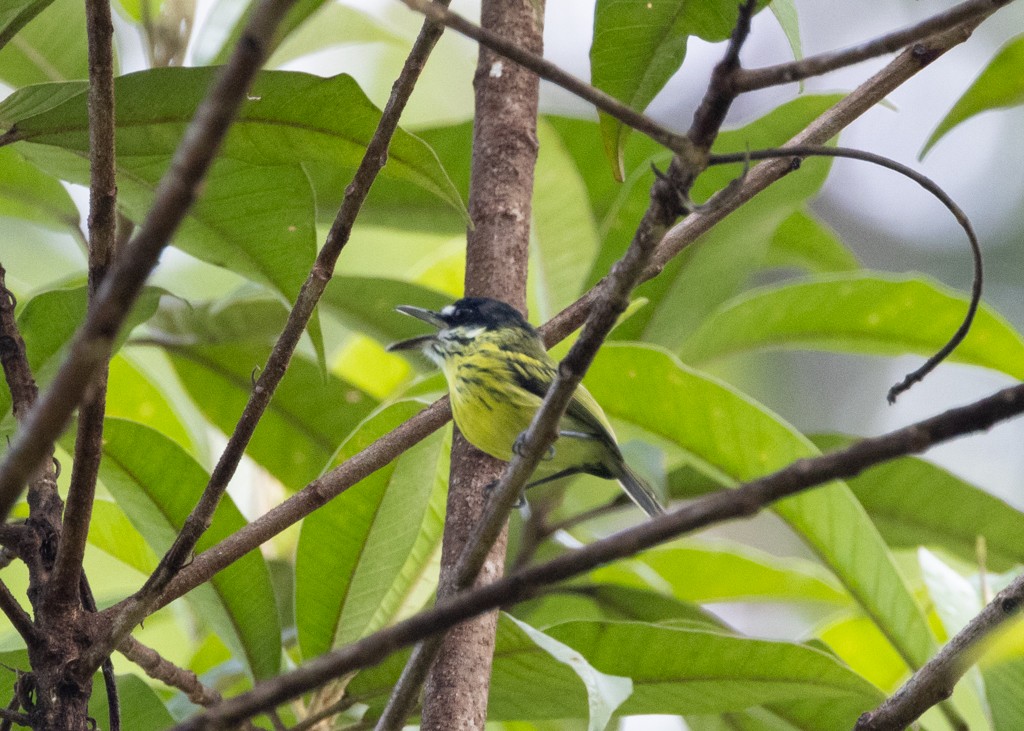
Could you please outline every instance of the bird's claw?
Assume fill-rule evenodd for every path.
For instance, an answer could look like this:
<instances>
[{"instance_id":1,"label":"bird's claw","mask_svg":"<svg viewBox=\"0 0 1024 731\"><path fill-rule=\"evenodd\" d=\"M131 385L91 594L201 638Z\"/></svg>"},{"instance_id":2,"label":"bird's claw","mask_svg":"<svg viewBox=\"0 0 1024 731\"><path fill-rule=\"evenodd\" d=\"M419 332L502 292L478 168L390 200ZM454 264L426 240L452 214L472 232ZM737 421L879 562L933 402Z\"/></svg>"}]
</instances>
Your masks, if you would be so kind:
<instances>
[{"instance_id":1,"label":"bird's claw","mask_svg":"<svg viewBox=\"0 0 1024 731\"><path fill-rule=\"evenodd\" d=\"M512 450L515 456L522 457L525 450L525 432L521 432L516 438L513 444ZM547 461L554 459L555 455L555 449L554 445L550 445L540 460Z\"/></svg>"}]
</instances>

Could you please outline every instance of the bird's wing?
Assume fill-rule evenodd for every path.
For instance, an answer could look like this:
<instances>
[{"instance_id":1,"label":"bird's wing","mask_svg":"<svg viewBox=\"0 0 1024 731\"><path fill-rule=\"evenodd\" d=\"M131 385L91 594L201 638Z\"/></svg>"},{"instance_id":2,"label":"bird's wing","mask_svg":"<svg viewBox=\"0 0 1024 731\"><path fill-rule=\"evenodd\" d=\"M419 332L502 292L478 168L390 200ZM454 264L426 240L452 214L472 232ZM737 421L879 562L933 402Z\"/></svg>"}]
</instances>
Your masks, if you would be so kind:
<instances>
[{"instance_id":1,"label":"bird's wing","mask_svg":"<svg viewBox=\"0 0 1024 731\"><path fill-rule=\"evenodd\" d=\"M598 403L582 384L577 387L566 411L566 415L578 424L572 431L585 433L611 447L614 453L619 453L611 427ZM531 368L513 367L511 371L513 378L520 387L541 399L545 397L557 371L553 366L531 363Z\"/></svg>"}]
</instances>

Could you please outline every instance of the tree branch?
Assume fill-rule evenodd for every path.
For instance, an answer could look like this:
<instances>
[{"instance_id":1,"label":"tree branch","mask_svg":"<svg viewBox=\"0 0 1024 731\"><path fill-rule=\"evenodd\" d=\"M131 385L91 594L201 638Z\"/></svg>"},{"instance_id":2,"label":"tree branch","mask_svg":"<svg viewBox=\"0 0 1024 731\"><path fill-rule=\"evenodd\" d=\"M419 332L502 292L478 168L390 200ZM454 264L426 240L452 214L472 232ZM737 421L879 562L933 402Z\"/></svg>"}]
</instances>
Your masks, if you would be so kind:
<instances>
[{"instance_id":1,"label":"tree branch","mask_svg":"<svg viewBox=\"0 0 1024 731\"><path fill-rule=\"evenodd\" d=\"M24 340L21 336L14 313L17 302L15 296L6 286L5 279L6 271L0 263L0 361L12 400L12 411L17 421L22 422L37 397L38 390L27 360Z\"/></svg>"},{"instance_id":2,"label":"tree branch","mask_svg":"<svg viewBox=\"0 0 1024 731\"><path fill-rule=\"evenodd\" d=\"M946 31L967 21L981 21L1012 0L969 0L916 24L848 48L806 57L797 61L755 69L739 69L732 80L737 92L747 92L787 83L794 82L817 76L882 55L898 51L906 46Z\"/></svg>"},{"instance_id":3,"label":"tree branch","mask_svg":"<svg viewBox=\"0 0 1024 731\"><path fill-rule=\"evenodd\" d=\"M875 710L862 715L855 726L856 731L895 731L906 728L931 707L950 697L956 683L975 662L980 651L980 643L1008 621L1018 615L1024 602L1024 575L1020 575L1002 591L973 619L958 633L926 664L915 672L905 684Z\"/></svg>"},{"instance_id":4,"label":"tree branch","mask_svg":"<svg viewBox=\"0 0 1024 731\"><path fill-rule=\"evenodd\" d=\"M212 706L224 700L219 692L202 684L194 672L181 668L162 657L157 651L129 636L116 648L119 652L142 669L148 676L184 693L192 703L202 706Z\"/></svg>"},{"instance_id":5,"label":"tree branch","mask_svg":"<svg viewBox=\"0 0 1024 731\"><path fill-rule=\"evenodd\" d=\"M258 684L250 691L233 698L175 727L179 731L221 729L265 710L342 675L379 662L385 655L480 613L530 596L537 588L577 576L603 564L630 556L678 536L724 521L753 516L763 508L779 500L833 480L852 477L870 467L906 455L920 453L937 444L978 431L1024 413L1024 384L1005 389L969 405L959 407L881 436L861 440L846 448L826 455L798 460L785 468L731 490L714 493L664 515L538 565L521 570L494 583L468 591L354 643L325 654L288 673Z\"/></svg>"},{"instance_id":6,"label":"tree branch","mask_svg":"<svg viewBox=\"0 0 1024 731\"><path fill-rule=\"evenodd\" d=\"M197 190L245 96L253 77L262 64L274 29L294 0L264 0L253 13L246 31L228 63L222 70L185 134L168 171L160 182L150 211L123 255L119 256L102 284L86 319L70 343L69 352L49 387L29 413L0 465L0 520L6 519L28 476L35 470L66 426L74 409L78 405L97 372L108 360L115 335L123 324L148 275L197 194Z\"/></svg>"},{"instance_id":7,"label":"tree branch","mask_svg":"<svg viewBox=\"0 0 1024 731\"><path fill-rule=\"evenodd\" d=\"M378 125L350 185L335 220L289 315L288 320L255 384L253 391L199 501L186 520L173 544L139 592L104 612L111 621L110 636L87 656L93 663L103 651L108 652L128 636L132 629L155 609L166 589L188 560L199 539L210 523L213 514L244 453L253 433L287 368L293 353L332 274L337 260L349 239L353 224L375 178L386 162L388 147L398 125L398 121L426 61L444 28L425 22L393 88Z\"/></svg>"},{"instance_id":8,"label":"tree branch","mask_svg":"<svg viewBox=\"0 0 1024 731\"><path fill-rule=\"evenodd\" d=\"M675 152L680 153L686 148L686 138L670 131L608 94L576 77L541 57L443 7L441 3L428 0L401 0L411 9L422 13L433 22L445 25L503 56L532 71L539 77L555 84L592 104L597 108Z\"/></svg>"},{"instance_id":9,"label":"tree branch","mask_svg":"<svg viewBox=\"0 0 1024 731\"><path fill-rule=\"evenodd\" d=\"M117 218L116 201L115 105L112 37L113 27L109 0L86 0L89 71L88 103L90 164L89 247L89 299L92 303L113 258ZM79 585L101 456L108 366L103 362L98 367L80 408L71 479L55 564L47 588L48 601L59 607L80 602Z\"/></svg>"},{"instance_id":10,"label":"tree branch","mask_svg":"<svg viewBox=\"0 0 1024 731\"><path fill-rule=\"evenodd\" d=\"M41 635L31 618L13 595L7 585L0 579L0 609L14 628L27 644L40 640Z\"/></svg>"}]
</instances>

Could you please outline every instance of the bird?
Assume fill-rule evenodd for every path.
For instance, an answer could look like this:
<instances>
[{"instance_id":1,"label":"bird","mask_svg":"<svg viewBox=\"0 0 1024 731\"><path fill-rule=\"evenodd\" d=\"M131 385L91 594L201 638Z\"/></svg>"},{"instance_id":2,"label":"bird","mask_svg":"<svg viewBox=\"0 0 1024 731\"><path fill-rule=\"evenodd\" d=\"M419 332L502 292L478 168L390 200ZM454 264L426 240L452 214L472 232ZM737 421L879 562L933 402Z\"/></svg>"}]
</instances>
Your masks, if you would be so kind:
<instances>
[{"instance_id":1,"label":"bird","mask_svg":"<svg viewBox=\"0 0 1024 731\"><path fill-rule=\"evenodd\" d=\"M454 421L467 440L480 451L508 462L518 450L519 442L556 376L558 366L547 352L539 334L516 308L502 301L485 297L465 297L436 311L409 305L400 305L395 310L435 326L438 331L389 344L388 351L420 351L442 369L448 383ZM617 480L628 496L652 518L665 511L647 483L625 463L610 423L596 400L582 384L578 385L558 428L558 438L540 462L527 488L571 475L586 474Z\"/></svg>"}]
</instances>

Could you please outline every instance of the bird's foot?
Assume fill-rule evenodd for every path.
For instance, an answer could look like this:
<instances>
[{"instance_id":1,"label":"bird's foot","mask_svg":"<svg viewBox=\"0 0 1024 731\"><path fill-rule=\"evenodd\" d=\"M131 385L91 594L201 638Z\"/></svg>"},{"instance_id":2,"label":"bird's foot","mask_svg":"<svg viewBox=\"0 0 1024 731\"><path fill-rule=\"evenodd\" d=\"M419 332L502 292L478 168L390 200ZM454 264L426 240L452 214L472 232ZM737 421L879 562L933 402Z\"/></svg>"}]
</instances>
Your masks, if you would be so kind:
<instances>
[{"instance_id":1,"label":"bird's foot","mask_svg":"<svg viewBox=\"0 0 1024 731\"><path fill-rule=\"evenodd\" d=\"M512 451L517 456L523 456L525 449L525 432L521 432L516 438L513 444ZM550 445L540 460L547 461L554 459L556 453L554 445Z\"/></svg>"}]
</instances>

